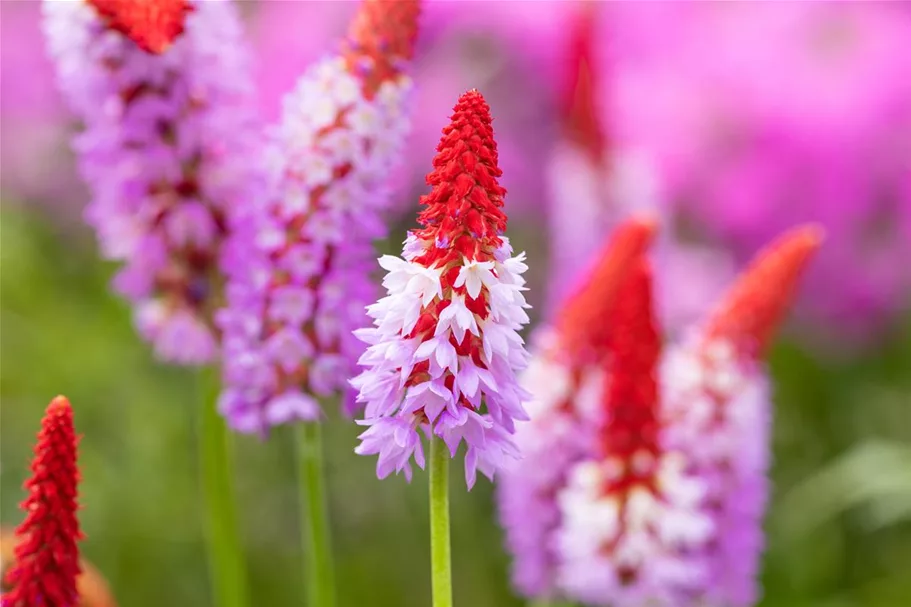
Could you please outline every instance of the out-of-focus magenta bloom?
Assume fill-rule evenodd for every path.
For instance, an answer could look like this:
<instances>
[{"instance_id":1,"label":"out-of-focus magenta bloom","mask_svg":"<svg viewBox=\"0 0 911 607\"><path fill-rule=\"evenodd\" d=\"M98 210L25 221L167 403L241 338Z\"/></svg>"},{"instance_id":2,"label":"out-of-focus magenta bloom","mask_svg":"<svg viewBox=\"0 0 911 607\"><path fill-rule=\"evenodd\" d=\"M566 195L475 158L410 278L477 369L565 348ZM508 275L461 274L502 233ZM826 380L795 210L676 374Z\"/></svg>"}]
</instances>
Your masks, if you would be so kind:
<instances>
[{"instance_id":1,"label":"out-of-focus magenta bloom","mask_svg":"<svg viewBox=\"0 0 911 607\"><path fill-rule=\"evenodd\" d=\"M617 101L612 111L621 138L648 151L658 164L676 217L744 257L785 227L809 220L825 226L828 244L808 274L804 313L827 333L863 335L906 306L911 298L911 272L895 261L911 254L911 239L901 226L911 214L911 191L905 186L911 167L911 80L900 75L911 72L911 12L902 3L701 3L659 8L633 4L611 7L613 20L603 40L615 35L622 72L614 89Z\"/></svg>"},{"instance_id":2,"label":"out-of-focus magenta bloom","mask_svg":"<svg viewBox=\"0 0 911 607\"><path fill-rule=\"evenodd\" d=\"M622 227L588 281L570 299L543 350L535 355L524 380L535 396L529 404L530 422L517 427L517 443L527 457L502 474L499 499L508 544L515 557L513 580L522 593L532 597L563 597L588 604L618 607L686 607L704 604L744 607L755 601L757 565L762 548L761 522L766 500L770 402L759 358L794 293L799 276L821 240L816 227L796 230L759 255L702 328L696 329L685 343L672 349L659 368L661 342L651 310L648 263L643 256L649 225L633 222Z\"/></svg>"},{"instance_id":3,"label":"out-of-focus magenta bloom","mask_svg":"<svg viewBox=\"0 0 911 607\"><path fill-rule=\"evenodd\" d=\"M351 332L365 323L364 307L374 298L370 277L373 241L386 235L383 215L389 200L387 176L399 158L408 127L407 112L411 80L404 72L413 51L419 8L418 1L389 2L366 0L354 18L344 51L312 66L284 101L284 112L270 145L271 191L267 203L249 209L249 213L238 222L229 250L228 307L219 314L225 352L224 375L226 387L218 406L234 429L245 432L265 431L269 426L294 420L315 420L321 411L314 397L329 396L343 389L363 348Z\"/></svg>"},{"instance_id":4,"label":"out-of-focus magenta bloom","mask_svg":"<svg viewBox=\"0 0 911 607\"><path fill-rule=\"evenodd\" d=\"M185 30L162 55L147 52L125 35L113 30L89 2L44 2L46 35L65 97L85 128L75 141L80 169L94 196L85 217L96 230L104 257L125 263L114 280L114 288L133 302L138 330L153 343L157 356L172 363L197 364L212 361L218 352L218 341L211 321L220 288L219 260L232 214L258 196L260 183L256 160L261 155L250 66L235 3L224 1L192 2Z\"/></svg>"},{"instance_id":5,"label":"out-of-focus magenta bloom","mask_svg":"<svg viewBox=\"0 0 911 607\"><path fill-rule=\"evenodd\" d=\"M361 423L368 426L356 451L363 455L378 454L377 475L382 479L395 470L411 478L411 457L423 469L424 459L419 429L431 439L442 438L454 456L462 440L466 442L465 471L468 488L474 484L477 469L490 478L505 462L518 455L512 437L515 421L528 419L522 404L528 397L515 378L528 360L518 331L528 320L524 295L524 253L514 257L505 233L507 219L502 209L505 191L497 182L500 172L489 107L478 91L468 91L457 102L450 125L445 128L427 181L433 190L422 198L421 228L408 234L402 257L384 256L379 263L388 272L384 280L388 295L367 308L375 326L357 331L357 336L370 346L358 362L366 369L350 383L359 390L358 401L365 404L365 419Z\"/></svg>"}]
</instances>

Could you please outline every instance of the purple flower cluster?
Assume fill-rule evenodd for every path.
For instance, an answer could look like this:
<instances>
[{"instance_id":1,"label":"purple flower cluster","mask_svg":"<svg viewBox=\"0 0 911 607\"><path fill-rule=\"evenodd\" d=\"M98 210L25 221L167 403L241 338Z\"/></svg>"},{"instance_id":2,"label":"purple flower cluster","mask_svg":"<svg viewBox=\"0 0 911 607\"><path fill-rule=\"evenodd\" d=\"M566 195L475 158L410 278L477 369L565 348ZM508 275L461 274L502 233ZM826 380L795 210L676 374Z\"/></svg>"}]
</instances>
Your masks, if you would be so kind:
<instances>
[{"instance_id":1,"label":"purple flower cluster","mask_svg":"<svg viewBox=\"0 0 911 607\"><path fill-rule=\"evenodd\" d=\"M260 178L255 160L260 154L254 88L236 6L228 1L195 2L184 32L167 52L158 56L144 51L128 38L108 28L88 2L44 2L46 35L62 89L72 109L84 124L84 131L74 140L82 175L92 189L93 198L85 217L96 230L103 255L124 265L113 281L116 289L133 303L138 330L153 343L157 356L173 363L198 364L212 361L218 354L218 339L211 322L221 283L219 266L222 247L234 209L247 205L259 194Z\"/></svg>"},{"instance_id":2,"label":"purple flower cluster","mask_svg":"<svg viewBox=\"0 0 911 607\"><path fill-rule=\"evenodd\" d=\"M264 431L270 426L296 420L317 420L321 412L315 397L329 397L344 388L362 348L351 332L365 322L364 306L374 297L370 277L373 240L386 235L382 214L390 200L386 180L397 160L408 129L406 110L412 80L401 71L410 55L417 19L417 3L399 3L400 19L383 14L377 30L368 35L398 41L384 46L359 39L359 24L369 21L384 3L367 1L356 18L347 53L323 60L310 69L283 102L283 118L274 132L267 152L270 195L263 204L249 208L237 225L230 246L228 306L219 313L218 322L223 332L225 387L218 406L233 428L242 432Z\"/></svg>"}]
</instances>

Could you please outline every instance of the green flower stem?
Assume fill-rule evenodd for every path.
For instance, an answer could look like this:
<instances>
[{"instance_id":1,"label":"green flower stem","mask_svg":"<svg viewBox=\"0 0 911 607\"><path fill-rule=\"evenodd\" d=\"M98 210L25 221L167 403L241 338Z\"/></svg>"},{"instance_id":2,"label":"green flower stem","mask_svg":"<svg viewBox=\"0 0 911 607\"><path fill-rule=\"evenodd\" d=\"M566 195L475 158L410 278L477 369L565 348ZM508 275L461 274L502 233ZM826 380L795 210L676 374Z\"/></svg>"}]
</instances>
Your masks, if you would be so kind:
<instances>
[{"instance_id":1,"label":"green flower stem","mask_svg":"<svg viewBox=\"0 0 911 607\"><path fill-rule=\"evenodd\" d=\"M215 607L248 607L249 599L244 554L240 537L235 495L229 431L223 418L216 410L216 403L219 386L215 369L202 369L201 374L201 412L199 446L201 480L204 496L204 510L206 533L206 542L213 598Z\"/></svg>"},{"instance_id":2,"label":"green flower stem","mask_svg":"<svg viewBox=\"0 0 911 607\"><path fill-rule=\"evenodd\" d=\"M432 588L432 607L453 607L452 587L450 535L449 490L448 470L450 455L444 441L437 437L432 437L430 443L430 461L429 484Z\"/></svg>"},{"instance_id":3,"label":"green flower stem","mask_svg":"<svg viewBox=\"0 0 911 607\"><path fill-rule=\"evenodd\" d=\"M295 428L298 451L298 466L303 540L306 547L306 573L305 582L309 607L334 607L336 602L332 550L326 489L324 477L321 437L321 428L319 422L298 423Z\"/></svg>"}]
</instances>

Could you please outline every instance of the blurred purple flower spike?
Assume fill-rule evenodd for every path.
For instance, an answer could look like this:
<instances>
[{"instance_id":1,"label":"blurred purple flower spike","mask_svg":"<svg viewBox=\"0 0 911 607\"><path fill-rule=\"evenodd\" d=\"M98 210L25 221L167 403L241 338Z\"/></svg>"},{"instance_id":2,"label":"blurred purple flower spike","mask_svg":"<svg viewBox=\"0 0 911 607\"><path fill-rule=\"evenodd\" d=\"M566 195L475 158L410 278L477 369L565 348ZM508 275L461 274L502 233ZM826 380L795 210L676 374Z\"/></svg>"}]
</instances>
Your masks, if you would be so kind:
<instances>
[{"instance_id":1,"label":"blurred purple flower spike","mask_svg":"<svg viewBox=\"0 0 911 607\"><path fill-rule=\"evenodd\" d=\"M44 1L46 39L57 67L59 84L72 110L85 125L75 142L81 174L92 190L92 201L86 211L86 220L95 228L104 257L125 263L112 284L134 305L138 330L153 344L157 357L170 362L193 365L211 362L218 354L218 338L211 320L221 289L219 264L224 240L235 211L255 202L262 184L256 160L262 154L249 59L235 3L226 1L192 2L184 33L162 54L148 53L123 34L111 29L88 1Z\"/></svg>"},{"instance_id":2,"label":"blurred purple flower spike","mask_svg":"<svg viewBox=\"0 0 911 607\"><path fill-rule=\"evenodd\" d=\"M264 432L271 426L296 420L315 420L321 415L316 398L333 396L346 387L362 348L352 331L366 322L364 309L375 291L369 278L374 240L386 236L385 217L389 200L388 175L399 159L409 125L411 79L406 72L414 49L420 5L417 0L390 3L379 0L365 0L355 15L342 52L313 65L284 99L282 117L272 136L268 153L270 180L269 198L251 207L238 222L229 246L227 304L217 317L224 334L224 389L218 406L236 431ZM353 396L345 409L352 409Z\"/></svg>"}]
</instances>

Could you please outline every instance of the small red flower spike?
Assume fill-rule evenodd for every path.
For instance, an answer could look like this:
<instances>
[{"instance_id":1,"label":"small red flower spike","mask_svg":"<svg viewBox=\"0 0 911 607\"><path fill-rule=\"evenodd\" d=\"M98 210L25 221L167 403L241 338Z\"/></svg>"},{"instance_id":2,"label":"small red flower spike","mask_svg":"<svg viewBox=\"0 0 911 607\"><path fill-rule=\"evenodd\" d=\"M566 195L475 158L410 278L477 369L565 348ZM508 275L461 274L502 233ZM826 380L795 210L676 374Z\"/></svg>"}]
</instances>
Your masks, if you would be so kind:
<instances>
[{"instance_id":1,"label":"small red flower spike","mask_svg":"<svg viewBox=\"0 0 911 607\"><path fill-rule=\"evenodd\" d=\"M822 228L816 225L806 225L794 229L781 236L756 255L750 265L728 291L721 303L710 317L705 335L707 341L721 339L730 341L741 353L756 359L762 356L794 297L798 282L806 266L822 242L824 235Z\"/></svg>"},{"instance_id":2,"label":"small red flower spike","mask_svg":"<svg viewBox=\"0 0 911 607\"><path fill-rule=\"evenodd\" d=\"M506 230L507 218L503 210L505 189L497 182L502 173L498 165L497 145L494 140L490 108L479 91L471 90L462 95L456 105L449 125L445 127L433 163L433 170L426 176L426 182L432 188L430 193L421 197L420 203L425 207L418 216L419 223L424 227L415 231L417 238L436 243L414 261L431 268L435 262L442 266L458 261L443 278L443 284L452 284L461 266L462 257L482 262L494 261L494 252L503 244L500 235Z\"/></svg>"},{"instance_id":3,"label":"small red flower spike","mask_svg":"<svg viewBox=\"0 0 911 607\"><path fill-rule=\"evenodd\" d=\"M117 31L130 38L140 49L153 54L160 54L167 50L177 37L183 33L186 16L193 8L187 0L88 0L105 22L110 29Z\"/></svg>"},{"instance_id":4,"label":"small red flower spike","mask_svg":"<svg viewBox=\"0 0 911 607\"><path fill-rule=\"evenodd\" d=\"M605 424L600 438L605 459L615 458L621 464L606 490L610 492L623 492L635 485L652 485L655 470L654 465L659 455L657 409L658 403L657 366L661 351L661 343L653 308L651 269L646 259L640 257L619 287L612 313L606 320L611 325L613 337L610 341L610 355L604 363L608 385L605 391Z\"/></svg>"},{"instance_id":5,"label":"small red flower spike","mask_svg":"<svg viewBox=\"0 0 911 607\"><path fill-rule=\"evenodd\" d=\"M657 228L657 221L651 218L639 217L628 220L619 226L601 253L586 279L567 300L559 314L556 323L562 346L574 364L598 364L607 356L614 328L608 317L616 300L618 291L630 271L647 251Z\"/></svg>"},{"instance_id":6,"label":"small red flower spike","mask_svg":"<svg viewBox=\"0 0 911 607\"><path fill-rule=\"evenodd\" d=\"M76 517L78 472L77 463L77 438L74 431L72 407L64 396L57 396L49 405L44 416L35 451L31 478L24 484L30 495L20 504L27 517L16 530L18 544L15 549L15 565L7 572L5 582L12 589L2 596L2 607L74 607L78 604L77 577L81 572L77 542L83 537Z\"/></svg>"},{"instance_id":7,"label":"small red flower spike","mask_svg":"<svg viewBox=\"0 0 911 607\"><path fill-rule=\"evenodd\" d=\"M597 162L602 161L606 151L607 139L599 117L599 82L598 78L602 71L597 63L595 44L597 18L599 7L597 2L583 2L577 7L572 19L566 68L568 77L563 95L563 112L567 137L582 148Z\"/></svg>"},{"instance_id":8,"label":"small red flower spike","mask_svg":"<svg viewBox=\"0 0 911 607\"><path fill-rule=\"evenodd\" d=\"M392 79L402 71L404 63L412 58L417 37L417 30L421 4L420 0L363 0L351 24L343 53L350 72L363 78L365 95L371 100L382 83Z\"/></svg>"}]
</instances>

